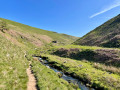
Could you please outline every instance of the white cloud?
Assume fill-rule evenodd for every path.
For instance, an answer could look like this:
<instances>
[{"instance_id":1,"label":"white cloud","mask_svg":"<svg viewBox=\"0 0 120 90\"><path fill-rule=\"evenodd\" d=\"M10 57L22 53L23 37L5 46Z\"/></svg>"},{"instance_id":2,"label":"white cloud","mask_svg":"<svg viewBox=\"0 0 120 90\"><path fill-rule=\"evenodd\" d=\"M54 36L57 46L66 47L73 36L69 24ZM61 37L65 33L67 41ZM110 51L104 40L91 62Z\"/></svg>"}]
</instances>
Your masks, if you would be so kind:
<instances>
[{"instance_id":1,"label":"white cloud","mask_svg":"<svg viewBox=\"0 0 120 90\"><path fill-rule=\"evenodd\" d=\"M110 10L119 6L120 6L120 0L115 0L112 4L105 8L101 11L92 15L92 16L89 17L92 18L96 16L106 12Z\"/></svg>"}]
</instances>

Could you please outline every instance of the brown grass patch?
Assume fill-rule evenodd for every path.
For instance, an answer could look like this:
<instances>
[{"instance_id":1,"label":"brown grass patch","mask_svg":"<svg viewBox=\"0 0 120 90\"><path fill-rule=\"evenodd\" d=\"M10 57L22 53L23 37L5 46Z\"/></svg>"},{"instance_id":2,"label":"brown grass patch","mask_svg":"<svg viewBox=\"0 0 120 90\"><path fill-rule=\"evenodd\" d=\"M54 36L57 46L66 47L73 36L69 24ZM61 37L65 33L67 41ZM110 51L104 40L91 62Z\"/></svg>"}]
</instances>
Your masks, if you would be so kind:
<instances>
[{"instance_id":1,"label":"brown grass patch","mask_svg":"<svg viewBox=\"0 0 120 90\"><path fill-rule=\"evenodd\" d=\"M8 40L12 42L14 44L21 47L24 46L23 44L19 43L16 39L12 37L8 34L0 32L0 34Z\"/></svg>"},{"instance_id":2,"label":"brown grass patch","mask_svg":"<svg viewBox=\"0 0 120 90\"><path fill-rule=\"evenodd\" d=\"M53 39L46 35L35 35L37 36L41 39L48 43L50 43L52 40Z\"/></svg>"},{"instance_id":3,"label":"brown grass patch","mask_svg":"<svg viewBox=\"0 0 120 90\"><path fill-rule=\"evenodd\" d=\"M17 31L11 30L7 32L9 34L13 37L19 37L23 39L28 41L29 42L35 45L36 46L42 46L43 44L40 40L34 37L30 34L29 33L27 34L22 33Z\"/></svg>"}]
</instances>

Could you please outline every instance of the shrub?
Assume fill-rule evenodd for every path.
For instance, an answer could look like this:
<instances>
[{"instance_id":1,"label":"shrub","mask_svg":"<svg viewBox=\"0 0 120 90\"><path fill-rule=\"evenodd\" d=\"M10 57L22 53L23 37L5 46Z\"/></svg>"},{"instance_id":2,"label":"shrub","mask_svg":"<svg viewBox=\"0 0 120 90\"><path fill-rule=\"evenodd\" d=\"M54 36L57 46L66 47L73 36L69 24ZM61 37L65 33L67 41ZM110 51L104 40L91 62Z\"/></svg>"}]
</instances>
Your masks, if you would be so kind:
<instances>
[{"instance_id":1,"label":"shrub","mask_svg":"<svg viewBox=\"0 0 120 90\"><path fill-rule=\"evenodd\" d=\"M0 24L0 31L4 32L4 31L9 29L6 22L5 21L1 21Z\"/></svg>"},{"instance_id":2,"label":"shrub","mask_svg":"<svg viewBox=\"0 0 120 90\"><path fill-rule=\"evenodd\" d=\"M61 48L52 53L53 54L63 57L68 57L74 59L87 59L88 60L93 59L93 58L95 54L96 53L92 50L88 49L82 50L77 49L79 48L71 48L69 49Z\"/></svg>"},{"instance_id":3,"label":"shrub","mask_svg":"<svg viewBox=\"0 0 120 90\"><path fill-rule=\"evenodd\" d=\"M118 48L120 47L120 35L117 35L111 39L107 42L102 44L102 46L106 47L110 47L111 49L111 47L115 48L113 47Z\"/></svg>"}]
</instances>

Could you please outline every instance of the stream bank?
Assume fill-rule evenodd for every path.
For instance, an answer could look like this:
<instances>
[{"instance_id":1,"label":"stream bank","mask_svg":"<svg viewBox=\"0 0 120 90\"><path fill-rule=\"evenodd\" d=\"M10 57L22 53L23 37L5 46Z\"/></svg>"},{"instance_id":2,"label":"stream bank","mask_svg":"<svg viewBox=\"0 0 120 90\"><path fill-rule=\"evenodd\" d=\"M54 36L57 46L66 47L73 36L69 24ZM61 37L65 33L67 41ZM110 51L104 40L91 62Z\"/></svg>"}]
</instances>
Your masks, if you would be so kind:
<instances>
[{"instance_id":1,"label":"stream bank","mask_svg":"<svg viewBox=\"0 0 120 90\"><path fill-rule=\"evenodd\" d=\"M46 59L44 60L47 60L51 66L52 67L53 67L59 70L60 71L65 72L63 73L71 76L85 83L86 86L95 88L97 90L120 90L120 76L116 74L113 74L112 72L112 74L106 71L103 71L99 69L94 68L91 62L84 60L86 61L82 60L78 60L67 58L65 58L53 55L46 54L42 54L37 56L41 56L41 57Z\"/></svg>"},{"instance_id":2,"label":"stream bank","mask_svg":"<svg viewBox=\"0 0 120 90\"><path fill-rule=\"evenodd\" d=\"M78 86L81 90L96 90L94 89L89 87L89 84L88 84L84 82L83 84L82 80L81 82L79 78L78 80L73 74L72 76L70 73L63 71L62 70L62 69L54 65L54 62L49 62L45 59L49 59L46 57L42 57L42 58L38 56L37 59L38 57L38 59L41 63L42 64L47 67L51 69L58 74L59 78L61 78L65 80L69 83L73 83L73 84ZM88 85L88 86L87 87L87 85Z\"/></svg>"}]
</instances>

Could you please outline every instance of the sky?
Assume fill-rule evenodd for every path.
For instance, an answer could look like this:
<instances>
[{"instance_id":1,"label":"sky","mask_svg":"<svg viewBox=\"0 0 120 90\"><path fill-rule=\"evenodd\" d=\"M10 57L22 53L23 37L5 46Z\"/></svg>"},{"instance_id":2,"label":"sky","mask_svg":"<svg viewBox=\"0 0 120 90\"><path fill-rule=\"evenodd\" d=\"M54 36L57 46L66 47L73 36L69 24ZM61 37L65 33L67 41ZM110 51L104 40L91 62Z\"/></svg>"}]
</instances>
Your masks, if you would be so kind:
<instances>
[{"instance_id":1,"label":"sky","mask_svg":"<svg viewBox=\"0 0 120 90\"><path fill-rule=\"evenodd\" d=\"M1 0L0 3L0 17L22 23L28 25L46 30L52 31L60 33L64 33L70 35L81 37L105 22L110 19L120 14L120 0Z\"/></svg>"}]
</instances>

